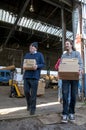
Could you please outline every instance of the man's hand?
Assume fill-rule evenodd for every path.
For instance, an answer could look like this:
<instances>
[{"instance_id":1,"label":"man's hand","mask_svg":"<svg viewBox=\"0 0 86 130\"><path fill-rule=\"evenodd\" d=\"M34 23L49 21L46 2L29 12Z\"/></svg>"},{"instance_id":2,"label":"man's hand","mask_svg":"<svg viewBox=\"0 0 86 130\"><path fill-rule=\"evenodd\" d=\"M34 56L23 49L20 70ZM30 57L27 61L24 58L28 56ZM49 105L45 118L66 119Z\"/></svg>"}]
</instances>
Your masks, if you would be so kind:
<instances>
[{"instance_id":1,"label":"man's hand","mask_svg":"<svg viewBox=\"0 0 86 130\"><path fill-rule=\"evenodd\" d=\"M80 75L84 73L83 70L79 70L79 75Z\"/></svg>"},{"instance_id":2,"label":"man's hand","mask_svg":"<svg viewBox=\"0 0 86 130\"><path fill-rule=\"evenodd\" d=\"M35 65L31 68L33 68L33 70L37 70L37 67L39 66Z\"/></svg>"}]
</instances>

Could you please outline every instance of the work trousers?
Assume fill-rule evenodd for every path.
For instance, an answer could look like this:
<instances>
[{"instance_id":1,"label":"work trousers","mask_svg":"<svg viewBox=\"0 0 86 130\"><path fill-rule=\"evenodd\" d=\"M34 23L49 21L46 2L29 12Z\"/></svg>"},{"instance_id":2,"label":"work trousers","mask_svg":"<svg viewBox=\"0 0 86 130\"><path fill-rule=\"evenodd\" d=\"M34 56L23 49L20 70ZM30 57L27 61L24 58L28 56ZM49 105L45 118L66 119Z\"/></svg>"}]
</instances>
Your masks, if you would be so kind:
<instances>
[{"instance_id":1,"label":"work trousers","mask_svg":"<svg viewBox=\"0 0 86 130\"><path fill-rule=\"evenodd\" d=\"M24 79L24 91L27 103L27 106L31 111L35 111L36 109L36 102L37 92L38 84L38 80L34 79Z\"/></svg>"}]
</instances>

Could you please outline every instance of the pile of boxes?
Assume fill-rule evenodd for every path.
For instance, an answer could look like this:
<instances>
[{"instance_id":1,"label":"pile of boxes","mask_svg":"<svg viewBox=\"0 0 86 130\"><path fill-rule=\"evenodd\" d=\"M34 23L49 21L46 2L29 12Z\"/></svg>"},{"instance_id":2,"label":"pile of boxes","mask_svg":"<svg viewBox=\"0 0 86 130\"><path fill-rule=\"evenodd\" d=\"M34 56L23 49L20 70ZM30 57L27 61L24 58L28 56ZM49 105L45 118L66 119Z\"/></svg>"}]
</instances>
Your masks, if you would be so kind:
<instances>
[{"instance_id":1,"label":"pile of boxes","mask_svg":"<svg viewBox=\"0 0 86 130\"><path fill-rule=\"evenodd\" d=\"M23 68L27 70L32 70L34 68L32 68L35 64L36 66L36 60L34 59L24 59Z\"/></svg>"},{"instance_id":2,"label":"pile of boxes","mask_svg":"<svg viewBox=\"0 0 86 130\"><path fill-rule=\"evenodd\" d=\"M18 88L20 92L20 94L24 96L24 81L22 80L23 81L19 81L17 82Z\"/></svg>"},{"instance_id":3,"label":"pile of boxes","mask_svg":"<svg viewBox=\"0 0 86 130\"><path fill-rule=\"evenodd\" d=\"M38 85L37 96L44 95L45 93L45 80L44 79L40 79L38 83ZM18 81L18 87L20 92L24 97L24 85L23 81Z\"/></svg>"},{"instance_id":4,"label":"pile of boxes","mask_svg":"<svg viewBox=\"0 0 86 130\"><path fill-rule=\"evenodd\" d=\"M60 79L67 80L79 80L79 68L78 59L77 58L73 58L69 59L66 58L62 59L62 61L59 67L59 69L58 74Z\"/></svg>"},{"instance_id":5,"label":"pile of boxes","mask_svg":"<svg viewBox=\"0 0 86 130\"><path fill-rule=\"evenodd\" d=\"M45 93L45 86L46 84L44 79L40 79L38 83L37 97L38 96L46 94Z\"/></svg>"}]
</instances>

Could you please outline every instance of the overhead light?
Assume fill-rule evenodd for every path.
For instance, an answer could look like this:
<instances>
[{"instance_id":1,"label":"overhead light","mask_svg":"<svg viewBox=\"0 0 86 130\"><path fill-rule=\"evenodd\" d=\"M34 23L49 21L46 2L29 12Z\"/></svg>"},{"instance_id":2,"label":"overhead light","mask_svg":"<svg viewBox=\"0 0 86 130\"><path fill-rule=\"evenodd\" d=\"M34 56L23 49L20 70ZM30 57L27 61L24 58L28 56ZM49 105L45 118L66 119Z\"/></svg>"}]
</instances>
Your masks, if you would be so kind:
<instances>
[{"instance_id":1,"label":"overhead light","mask_svg":"<svg viewBox=\"0 0 86 130\"><path fill-rule=\"evenodd\" d=\"M49 48L49 42L46 47Z\"/></svg>"},{"instance_id":2,"label":"overhead light","mask_svg":"<svg viewBox=\"0 0 86 130\"><path fill-rule=\"evenodd\" d=\"M33 1L34 0L31 0L31 3L29 11L32 12L34 12Z\"/></svg>"},{"instance_id":3,"label":"overhead light","mask_svg":"<svg viewBox=\"0 0 86 130\"><path fill-rule=\"evenodd\" d=\"M33 5L30 5L30 10L29 8L30 12L34 12L34 10Z\"/></svg>"},{"instance_id":4,"label":"overhead light","mask_svg":"<svg viewBox=\"0 0 86 130\"><path fill-rule=\"evenodd\" d=\"M20 26L19 29L20 33L22 30L22 26Z\"/></svg>"}]
</instances>

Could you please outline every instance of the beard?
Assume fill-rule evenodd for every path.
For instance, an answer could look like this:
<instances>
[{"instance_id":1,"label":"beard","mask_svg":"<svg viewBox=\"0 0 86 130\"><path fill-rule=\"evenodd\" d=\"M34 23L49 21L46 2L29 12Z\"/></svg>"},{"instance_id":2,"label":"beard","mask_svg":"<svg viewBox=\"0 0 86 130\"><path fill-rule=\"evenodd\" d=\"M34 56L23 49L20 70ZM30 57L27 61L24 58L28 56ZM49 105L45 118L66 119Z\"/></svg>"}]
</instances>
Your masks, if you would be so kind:
<instances>
[{"instance_id":1,"label":"beard","mask_svg":"<svg viewBox=\"0 0 86 130\"><path fill-rule=\"evenodd\" d=\"M69 48L66 48L66 51L69 51Z\"/></svg>"}]
</instances>

